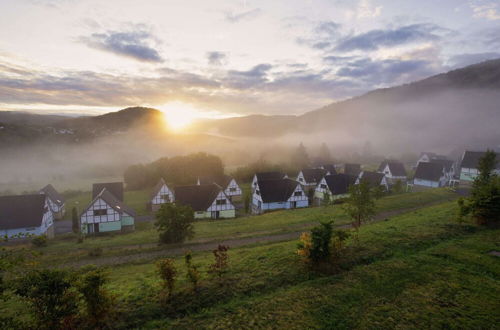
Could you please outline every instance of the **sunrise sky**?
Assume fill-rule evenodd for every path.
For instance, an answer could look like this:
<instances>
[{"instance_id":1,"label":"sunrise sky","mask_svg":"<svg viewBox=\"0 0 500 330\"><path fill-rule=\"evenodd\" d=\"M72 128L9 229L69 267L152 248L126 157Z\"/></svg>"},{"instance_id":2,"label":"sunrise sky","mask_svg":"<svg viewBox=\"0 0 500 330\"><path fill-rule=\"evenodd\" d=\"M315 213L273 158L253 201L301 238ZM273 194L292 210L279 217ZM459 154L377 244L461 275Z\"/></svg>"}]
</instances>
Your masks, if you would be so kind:
<instances>
[{"instance_id":1,"label":"sunrise sky","mask_svg":"<svg viewBox=\"0 0 500 330\"><path fill-rule=\"evenodd\" d=\"M181 0L0 0L0 110L12 109L75 114L108 112L135 105L151 106L163 110L186 114L190 117L222 117L251 114L299 114L380 87L396 85L487 59L500 57L500 1L425 0L360 1L306 0L261 1Z\"/></svg>"}]
</instances>

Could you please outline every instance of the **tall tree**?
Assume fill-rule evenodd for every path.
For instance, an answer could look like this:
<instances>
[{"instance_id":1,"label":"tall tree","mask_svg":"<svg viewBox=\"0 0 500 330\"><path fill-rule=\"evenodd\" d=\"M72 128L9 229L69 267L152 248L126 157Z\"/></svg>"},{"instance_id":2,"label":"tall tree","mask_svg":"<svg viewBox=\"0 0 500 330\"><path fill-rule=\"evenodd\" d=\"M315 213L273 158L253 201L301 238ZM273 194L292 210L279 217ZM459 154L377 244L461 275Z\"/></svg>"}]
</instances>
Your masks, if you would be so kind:
<instances>
[{"instance_id":1,"label":"tall tree","mask_svg":"<svg viewBox=\"0 0 500 330\"><path fill-rule=\"evenodd\" d=\"M323 142L321 145L319 153L319 157L318 157L322 163L327 164L332 162L332 158L330 150L326 144L326 143Z\"/></svg>"},{"instance_id":2,"label":"tall tree","mask_svg":"<svg viewBox=\"0 0 500 330\"><path fill-rule=\"evenodd\" d=\"M292 165L298 169L300 169L308 167L310 162L308 154L306 149L302 142L295 150L292 155Z\"/></svg>"}]
</instances>

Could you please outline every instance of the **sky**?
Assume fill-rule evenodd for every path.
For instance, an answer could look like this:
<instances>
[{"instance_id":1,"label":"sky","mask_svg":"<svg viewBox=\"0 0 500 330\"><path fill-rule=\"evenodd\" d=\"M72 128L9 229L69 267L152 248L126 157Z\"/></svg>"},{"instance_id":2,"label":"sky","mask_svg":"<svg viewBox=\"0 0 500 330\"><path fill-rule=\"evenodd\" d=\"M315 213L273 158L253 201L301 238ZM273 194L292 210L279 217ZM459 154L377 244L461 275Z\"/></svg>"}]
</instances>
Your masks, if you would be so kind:
<instances>
[{"instance_id":1,"label":"sky","mask_svg":"<svg viewBox=\"0 0 500 330\"><path fill-rule=\"evenodd\" d=\"M500 1L490 0L301 0L231 0L105 0L0 0L0 110L26 110L43 113L92 114L114 111L130 106L152 106L186 120L196 117L217 118L255 114L281 115L300 114L378 88L398 85L485 60L500 57Z\"/></svg>"}]
</instances>

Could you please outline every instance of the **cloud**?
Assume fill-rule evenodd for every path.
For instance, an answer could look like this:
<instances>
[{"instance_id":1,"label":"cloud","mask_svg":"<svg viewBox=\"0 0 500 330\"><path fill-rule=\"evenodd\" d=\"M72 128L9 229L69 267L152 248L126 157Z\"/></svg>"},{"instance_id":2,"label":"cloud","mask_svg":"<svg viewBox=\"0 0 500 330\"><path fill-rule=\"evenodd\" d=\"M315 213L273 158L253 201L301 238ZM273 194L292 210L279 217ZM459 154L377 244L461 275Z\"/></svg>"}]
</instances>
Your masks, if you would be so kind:
<instances>
[{"instance_id":1,"label":"cloud","mask_svg":"<svg viewBox=\"0 0 500 330\"><path fill-rule=\"evenodd\" d=\"M500 20L500 7L498 2L486 1L478 1L474 2L471 2L470 5L473 11L473 16L477 18L485 18L489 20Z\"/></svg>"},{"instance_id":2,"label":"cloud","mask_svg":"<svg viewBox=\"0 0 500 330\"><path fill-rule=\"evenodd\" d=\"M407 82L423 78L431 75L437 73L432 63L426 60L414 59L403 60L401 59L388 59L376 61L369 58L364 58L345 64L335 73L341 77L347 77L366 82L367 86L394 85L400 83Z\"/></svg>"},{"instance_id":3,"label":"cloud","mask_svg":"<svg viewBox=\"0 0 500 330\"><path fill-rule=\"evenodd\" d=\"M94 33L89 37L83 37L79 39L90 47L91 47L116 54L122 56L145 62L153 62L157 63L164 62L158 51L151 46L155 41L154 36L149 32L141 30L127 32L109 31L102 33Z\"/></svg>"},{"instance_id":4,"label":"cloud","mask_svg":"<svg viewBox=\"0 0 500 330\"><path fill-rule=\"evenodd\" d=\"M219 66L223 65L227 63L227 54L223 52L215 51L210 51L212 52L207 52L206 56L210 65Z\"/></svg>"},{"instance_id":5,"label":"cloud","mask_svg":"<svg viewBox=\"0 0 500 330\"><path fill-rule=\"evenodd\" d=\"M473 64L488 60L500 58L500 53L494 52L488 52L484 53L468 53L456 55L452 56L449 60L450 63L453 68L458 68L467 66Z\"/></svg>"},{"instance_id":6,"label":"cloud","mask_svg":"<svg viewBox=\"0 0 500 330\"><path fill-rule=\"evenodd\" d=\"M381 6L374 6L370 0L360 0L355 10L353 11L349 11L347 12L347 16L348 18L355 17L359 19L362 18L372 18L380 16L383 7Z\"/></svg>"},{"instance_id":7,"label":"cloud","mask_svg":"<svg viewBox=\"0 0 500 330\"><path fill-rule=\"evenodd\" d=\"M439 28L432 24L413 24L394 29L380 30L372 30L365 33L347 37L342 40L335 46L335 50L344 52L348 52L356 50L370 51L385 47L391 47L415 42L440 40L440 37L435 33Z\"/></svg>"},{"instance_id":8,"label":"cloud","mask_svg":"<svg viewBox=\"0 0 500 330\"><path fill-rule=\"evenodd\" d=\"M247 71L229 70L223 80L226 85L231 88L243 89L252 88L263 84L268 81L267 76L269 71L273 66L269 64L259 64Z\"/></svg>"},{"instance_id":9,"label":"cloud","mask_svg":"<svg viewBox=\"0 0 500 330\"><path fill-rule=\"evenodd\" d=\"M231 12L226 12L225 15L225 20L231 23L236 23L241 21L244 20L252 19L258 16L263 12L260 8L256 8L254 9L253 9L237 13Z\"/></svg>"}]
</instances>

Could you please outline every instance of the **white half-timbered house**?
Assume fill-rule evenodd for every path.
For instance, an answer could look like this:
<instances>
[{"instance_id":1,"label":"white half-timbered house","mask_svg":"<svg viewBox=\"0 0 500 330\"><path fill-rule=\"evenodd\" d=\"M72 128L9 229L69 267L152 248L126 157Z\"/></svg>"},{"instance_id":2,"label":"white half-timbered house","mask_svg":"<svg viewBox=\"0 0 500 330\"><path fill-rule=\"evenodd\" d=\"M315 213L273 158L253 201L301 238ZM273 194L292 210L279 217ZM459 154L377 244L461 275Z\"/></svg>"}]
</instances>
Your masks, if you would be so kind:
<instances>
[{"instance_id":1,"label":"white half-timbered house","mask_svg":"<svg viewBox=\"0 0 500 330\"><path fill-rule=\"evenodd\" d=\"M158 211L162 204L171 203L175 201L173 190L170 189L163 178L161 178L154 188L152 196L150 203L151 203L151 210L154 212Z\"/></svg>"},{"instance_id":2,"label":"white half-timbered house","mask_svg":"<svg viewBox=\"0 0 500 330\"><path fill-rule=\"evenodd\" d=\"M279 172L258 172L260 173L255 173L252 182L252 190L254 190L257 185L258 181L275 180L277 180L287 178L287 175L283 173Z\"/></svg>"},{"instance_id":3,"label":"white half-timbered house","mask_svg":"<svg viewBox=\"0 0 500 330\"><path fill-rule=\"evenodd\" d=\"M395 161L388 161L386 160L381 163L379 167L377 172L384 174L389 184L395 184L399 179L402 183L406 183L407 179L407 175L406 170L403 163Z\"/></svg>"},{"instance_id":4,"label":"white half-timbered house","mask_svg":"<svg viewBox=\"0 0 500 330\"><path fill-rule=\"evenodd\" d=\"M373 172L369 171L362 171L356 180L355 184L359 184L363 181L367 182L370 186L370 187L374 188L378 186L382 186L387 192L389 189L389 187L387 179L384 173Z\"/></svg>"},{"instance_id":5,"label":"white half-timbered house","mask_svg":"<svg viewBox=\"0 0 500 330\"><path fill-rule=\"evenodd\" d=\"M105 188L92 200L92 201L86 209L84 209L80 216L81 229L84 234L91 234L104 232L123 231L135 230L135 218L136 214L134 210L125 205L122 201L118 200L114 195Z\"/></svg>"},{"instance_id":6,"label":"white half-timbered house","mask_svg":"<svg viewBox=\"0 0 500 330\"><path fill-rule=\"evenodd\" d=\"M268 211L280 209L290 209L308 207L309 203L308 197L301 184L294 180L286 178L287 179L269 180L262 180L257 183L252 195L252 213L259 214Z\"/></svg>"},{"instance_id":7,"label":"white half-timbered house","mask_svg":"<svg viewBox=\"0 0 500 330\"><path fill-rule=\"evenodd\" d=\"M424 188L436 188L445 186L447 184L447 180L443 164L430 162L420 162L417 167L413 181L413 189Z\"/></svg>"},{"instance_id":8,"label":"white half-timbered house","mask_svg":"<svg viewBox=\"0 0 500 330\"><path fill-rule=\"evenodd\" d=\"M240 187L237 183L235 179L230 176L226 175L221 176L211 177L202 177L198 178L197 185L206 184L210 184L214 183L220 186L226 195L232 203L242 202L242 191Z\"/></svg>"},{"instance_id":9,"label":"white half-timbered house","mask_svg":"<svg viewBox=\"0 0 500 330\"><path fill-rule=\"evenodd\" d=\"M331 201L335 200L348 197L349 195L349 186L354 185L356 181L357 177L345 174L335 174L333 175L328 175L323 178L317 186L315 190L315 202L319 205L323 202L327 194Z\"/></svg>"},{"instance_id":10,"label":"white half-timbered house","mask_svg":"<svg viewBox=\"0 0 500 330\"><path fill-rule=\"evenodd\" d=\"M298 175L296 180L302 185L307 193L311 190L314 190L319 183L325 176L329 174L328 170L322 169L317 168L315 169L304 169L300 171Z\"/></svg>"},{"instance_id":11,"label":"white half-timbered house","mask_svg":"<svg viewBox=\"0 0 500 330\"><path fill-rule=\"evenodd\" d=\"M52 212L55 219L62 219L65 214L65 201L64 199L50 183L38 192L47 196L48 204L49 202L49 207Z\"/></svg>"},{"instance_id":12,"label":"white half-timbered house","mask_svg":"<svg viewBox=\"0 0 500 330\"><path fill-rule=\"evenodd\" d=\"M485 152L479 151L465 151L462 157L460 168L460 183L466 185L470 185L479 174L478 165L479 165L479 161L485 154ZM500 175L500 155L498 152L496 155L497 167L495 172Z\"/></svg>"},{"instance_id":13,"label":"white half-timbered house","mask_svg":"<svg viewBox=\"0 0 500 330\"><path fill-rule=\"evenodd\" d=\"M197 219L210 218L215 219L230 218L234 218L236 215L235 207L219 185L213 183L205 185L204 184L198 185L182 186L176 187L174 191L175 197L175 203L189 206L193 209L195 218Z\"/></svg>"},{"instance_id":14,"label":"white half-timbered house","mask_svg":"<svg viewBox=\"0 0 500 330\"><path fill-rule=\"evenodd\" d=\"M0 235L9 238L24 238L32 236L46 235L51 239L54 235L54 217L49 205L48 198L43 194L34 194L30 195L6 196L0 196Z\"/></svg>"}]
</instances>

